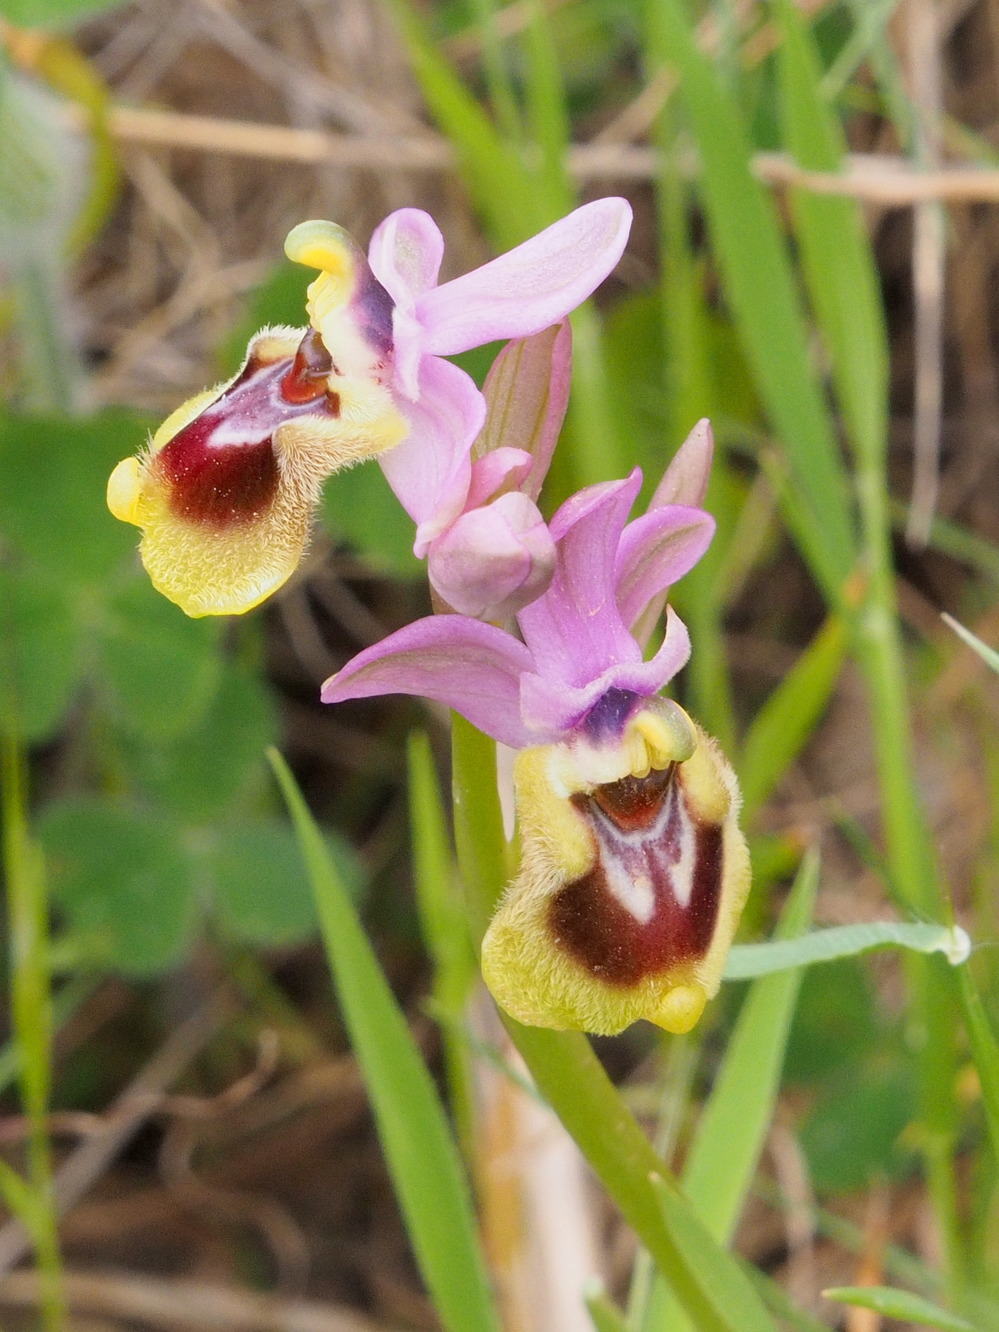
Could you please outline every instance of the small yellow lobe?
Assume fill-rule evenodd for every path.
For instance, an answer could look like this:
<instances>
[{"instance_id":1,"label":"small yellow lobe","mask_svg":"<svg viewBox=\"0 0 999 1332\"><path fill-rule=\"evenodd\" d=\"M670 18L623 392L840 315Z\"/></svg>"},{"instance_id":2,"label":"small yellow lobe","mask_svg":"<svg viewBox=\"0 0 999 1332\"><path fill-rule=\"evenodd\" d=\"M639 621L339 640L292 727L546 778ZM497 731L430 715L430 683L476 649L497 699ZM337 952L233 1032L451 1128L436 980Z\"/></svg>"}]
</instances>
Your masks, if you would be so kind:
<instances>
[{"instance_id":1,"label":"small yellow lobe","mask_svg":"<svg viewBox=\"0 0 999 1332\"><path fill-rule=\"evenodd\" d=\"M700 1017L706 1004L706 993L699 987L681 985L675 987L669 991L657 1013L648 1013L650 1020L668 1032L679 1035L684 1034L692 1029Z\"/></svg>"},{"instance_id":2,"label":"small yellow lobe","mask_svg":"<svg viewBox=\"0 0 999 1332\"><path fill-rule=\"evenodd\" d=\"M350 286L353 282L354 268L348 235L341 228L330 222L321 220L308 220L295 226L288 235L285 242L285 253L292 261L328 274Z\"/></svg>"},{"instance_id":3,"label":"small yellow lobe","mask_svg":"<svg viewBox=\"0 0 999 1332\"><path fill-rule=\"evenodd\" d=\"M121 521L139 525L138 508L141 491L141 485L138 458L130 457L119 462L109 478L107 489L107 504L112 514Z\"/></svg>"},{"instance_id":4,"label":"small yellow lobe","mask_svg":"<svg viewBox=\"0 0 999 1332\"><path fill-rule=\"evenodd\" d=\"M651 767L661 770L673 762L683 762L690 758L696 746L696 734L686 713L670 700L662 700L662 705L671 704L667 713L647 709L639 712L630 723L630 727L646 744Z\"/></svg>"}]
</instances>

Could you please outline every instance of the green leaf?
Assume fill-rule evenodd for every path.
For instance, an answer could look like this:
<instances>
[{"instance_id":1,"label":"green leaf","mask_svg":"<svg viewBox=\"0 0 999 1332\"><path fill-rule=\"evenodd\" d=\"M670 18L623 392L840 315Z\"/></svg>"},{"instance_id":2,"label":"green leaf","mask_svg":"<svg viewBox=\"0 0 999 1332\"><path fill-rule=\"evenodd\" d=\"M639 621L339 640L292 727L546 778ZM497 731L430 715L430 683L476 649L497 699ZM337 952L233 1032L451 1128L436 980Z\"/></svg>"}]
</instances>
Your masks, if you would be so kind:
<instances>
[{"instance_id":1,"label":"green leaf","mask_svg":"<svg viewBox=\"0 0 999 1332\"><path fill-rule=\"evenodd\" d=\"M832 361L833 377L849 433L862 459L880 467L887 436L888 343L878 277L865 224L858 202L842 197L811 194L806 190L791 189L790 200L808 291ZM784 143L799 165L807 169L834 172L840 170L846 149L842 128L821 92L821 66L802 16L789 0L780 0L775 11L783 38L778 54Z\"/></svg>"},{"instance_id":2,"label":"green leaf","mask_svg":"<svg viewBox=\"0 0 999 1332\"><path fill-rule=\"evenodd\" d=\"M160 818L94 798L81 798L52 803L41 814L38 831L50 864L53 895L88 962L135 976L154 975L180 962L189 944L195 918L195 901L190 863L179 846L176 828Z\"/></svg>"},{"instance_id":3,"label":"green leaf","mask_svg":"<svg viewBox=\"0 0 999 1332\"><path fill-rule=\"evenodd\" d=\"M611 1300L601 1282L597 1281L584 1294L585 1303L596 1332L629 1332L628 1323L623 1314Z\"/></svg>"},{"instance_id":4,"label":"green leaf","mask_svg":"<svg viewBox=\"0 0 999 1332\"><path fill-rule=\"evenodd\" d=\"M379 466L368 463L341 472L326 484L321 512L324 525L334 540L352 546L375 571L411 578L423 573L423 565L413 554L415 525L389 487Z\"/></svg>"},{"instance_id":5,"label":"green leaf","mask_svg":"<svg viewBox=\"0 0 999 1332\"><path fill-rule=\"evenodd\" d=\"M149 420L134 413L107 410L85 418L23 417L0 413L0 531L33 563L70 586L102 586L139 542L137 530L112 518L105 501L108 476L118 460L141 449L148 435Z\"/></svg>"},{"instance_id":6,"label":"green leaf","mask_svg":"<svg viewBox=\"0 0 999 1332\"><path fill-rule=\"evenodd\" d=\"M231 661L217 662L222 677L205 713L194 713L198 721L177 738L152 744L153 737L139 728L121 738L137 780L150 795L186 819L203 824L230 809L264 774L263 752L278 732L274 701L260 678L248 669Z\"/></svg>"},{"instance_id":7,"label":"green leaf","mask_svg":"<svg viewBox=\"0 0 999 1332\"><path fill-rule=\"evenodd\" d=\"M21 27L62 28L118 6L124 0L4 0L4 18Z\"/></svg>"},{"instance_id":8,"label":"green leaf","mask_svg":"<svg viewBox=\"0 0 999 1332\"><path fill-rule=\"evenodd\" d=\"M741 980L802 966L854 956L872 950L887 947L899 947L926 954L942 953L953 966L967 961L971 945L966 932L961 928L922 923L873 922L821 930L790 940L733 946L724 973L725 980Z\"/></svg>"},{"instance_id":9,"label":"green leaf","mask_svg":"<svg viewBox=\"0 0 999 1332\"><path fill-rule=\"evenodd\" d=\"M846 651L847 636L843 620L837 616L830 616L799 659L756 714L746 734L738 766L743 799L743 820L748 824L766 801L809 738L828 703L840 674Z\"/></svg>"},{"instance_id":10,"label":"green leaf","mask_svg":"<svg viewBox=\"0 0 999 1332\"><path fill-rule=\"evenodd\" d=\"M875 1311L884 1317L950 1332L976 1332L975 1328L964 1319L941 1309L920 1296L896 1288L874 1286L870 1287L838 1287L825 1289L822 1293L824 1298Z\"/></svg>"},{"instance_id":11,"label":"green leaf","mask_svg":"<svg viewBox=\"0 0 999 1332\"><path fill-rule=\"evenodd\" d=\"M444 1327L450 1332L497 1332L499 1326L477 1238L470 1194L438 1095L403 1016L380 969L342 881L285 762L275 750L269 750L269 758L290 811L315 898L333 978L351 1039L365 1076L382 1143L420 1268Z\"/></svg>"},{"instance_id":12,"label":"green leaf","mask_svg":"<svg viewBox=\"0 0 999 1332\"><path fill-rule=\"evenodd\" d=\"M12 731L26 741L41 741L52 735L59 727L82 673L82 642L68 592L61 583L27 569L0 568L0 717L8 706L13 710Z\"/></svg>"},{"instance_id":13,"label":"green leaf","mask_svg":"<svg viewBox=\"0 0 999 1332\"><path fill-rule=\"evenodd\" d=\"M827 1089L799 1129L799 1140L807 1158L810 1179L818 1191L836 1194L863 1189L879 1177L899 1178L911 1168L913 1158L904 1136L917 1107L911 1068L896 1064L893 1068L874 1065L837 1078L831 1089Z\"/></svg>"},{"instance_id":14,"label":"green leaf","mask_svg":"<svg viewBox=\"0 0 999 1332\"><path fill-rule=\"evenodd\" d=\"M217 619L192 619L157 593L145 579L127 584L107 604L98 624L100 667L98 682L104 696L103 703L121 729L130 731L147 742L172 740L200 722L213 698L221 676L221 661L218 650L222 627Z\"/></svg>"},{"instance_id":15,"label":"green leaf","mask_svg":"<svg viewBox=\"0 0 999 1332\"><path fill-rule=\"evenodd\" d=\"M789 259L772 202L751 171L752 148L739 112L725 91L718 74L698 48L678 0L649 0L649 14L657 56L680 73L680 91L698 146L702 168L700 188L729 303L766 409L777 427L792 468L794 503L787 512L795 535L826 593L835 601L854 562L857 544L845 473L827 408L807 355L806 327Z\"/></svg>"},{"instance_id":16,"label":"green leaf","mask_svg":"<svg viewBox=\"0 0 999 1332\"><path fill-rule=\"evenodd\" d=\"M999 1045L980 993L969 968L965 966L958 974L958 995L972 1057L979 1079L989 1132L995 1159L999 1163Z\"/></svg>"},{"instance_id":17,"label":"green leaf","mask_svg":"<svg viewBox=\"0 0 999 1332\"><path fill-rule=\"evenodd\" d=\"M314 936L318 929L315 901L302 874L298 844L291 828L285 823L271 820L254 824L223 824L218 840L204 856L206 876L211 885L215 913L223 932L235 940L259 947L284 947L302 942ZM327 831L326 847L353 901L361 897L362 871L350 846Z\"/></svg>"}]
</instances>

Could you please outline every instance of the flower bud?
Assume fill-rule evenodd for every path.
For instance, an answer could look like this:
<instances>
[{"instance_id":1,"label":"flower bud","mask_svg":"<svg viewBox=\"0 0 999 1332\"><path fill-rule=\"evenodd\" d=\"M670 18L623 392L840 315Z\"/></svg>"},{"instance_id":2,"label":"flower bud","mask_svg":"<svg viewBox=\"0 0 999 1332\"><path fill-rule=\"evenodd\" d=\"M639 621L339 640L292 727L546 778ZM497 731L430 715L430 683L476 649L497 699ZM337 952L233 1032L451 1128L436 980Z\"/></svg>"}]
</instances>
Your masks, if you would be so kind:
<instances>
[{"instance_id":1,"label":"flower bud","mask_svg":"<svg viewBox=\"0 0 999 1332\"><path fill-rule=\"evenodd\" d=\"M428 548L428 570L432 587L448 606L460 613L480 619L496 621L506 619L545 591L551 580L555 561L555 544L535 504L522 493L510 491L487 505L462 513Z\"/></svg>"}]
</instances>

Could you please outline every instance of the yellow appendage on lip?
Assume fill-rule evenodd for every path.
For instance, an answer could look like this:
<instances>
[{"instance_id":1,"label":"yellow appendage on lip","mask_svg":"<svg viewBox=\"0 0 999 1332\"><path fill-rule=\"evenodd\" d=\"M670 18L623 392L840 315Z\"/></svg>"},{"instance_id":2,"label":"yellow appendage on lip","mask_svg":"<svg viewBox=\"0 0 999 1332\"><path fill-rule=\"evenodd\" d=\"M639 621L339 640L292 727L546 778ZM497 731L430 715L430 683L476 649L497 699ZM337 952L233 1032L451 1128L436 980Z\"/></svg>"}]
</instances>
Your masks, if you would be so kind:
<instances>
[{"instance_id":1,"label":"yellow appendage on lip","mask_svg":"<svg viewBox=\"0 0 999 1332\"><path fill-rule=\"evenodd\" d=\"M107 505L114 517L124 522L140 526L139 507L141 492L140 466L137 458L131 457L120 461L114 469L108 482L107 491Z\"/></svg>"}]
</instances>

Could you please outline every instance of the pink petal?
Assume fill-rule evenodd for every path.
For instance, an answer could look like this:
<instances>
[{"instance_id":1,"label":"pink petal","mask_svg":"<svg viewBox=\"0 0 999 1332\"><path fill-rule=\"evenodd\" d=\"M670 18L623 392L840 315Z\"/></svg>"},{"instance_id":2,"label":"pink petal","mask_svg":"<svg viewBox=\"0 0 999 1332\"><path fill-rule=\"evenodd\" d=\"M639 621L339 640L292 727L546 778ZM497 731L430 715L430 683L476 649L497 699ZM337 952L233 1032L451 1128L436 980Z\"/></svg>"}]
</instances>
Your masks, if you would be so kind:
<instances>
[{"instance_id":1,"label":"pink petal","mask_svg":"<svg viewBox=\"0 0 999 1332\"><path fill-rule=\"evenodd\" d=\"M558 548L558 562L551 586L544 596L525 608L518 617L524 637L535 658L537 672L546 680L579 687L601 676L613 663L639 660L641 653L622 621L616 602L615 571L618 545L623 528L642 479L638 468L625 480L591 486L570 498L556 513L550 526Z\"/></svg>"},{"instance_id":2,"label":"pink petal","mask_svg":"<svg viewBox=\"0 0 999 1332\"><path fill-rule=\"evenodd\" d=\"M494 626L456 615L442 615L418 620L357 655L323 685L322 700L328 703L399 692L429 698L453 708L480 729L505 744L520 748L534 741L520 720L519 689L520 675L531 668L530 652L515 637Z\"/></svg>"},{"instance_id":3,"label":"pink petal","mask_svg":"<svg viewBox=\"0 0 999 1332\"><path fill-rule=\"evenodd\" d=\"M418 298L436 286L444 249L444 242L441 232L429 214L417 209L404 208L390 214L373 232L369 246L368 260L373 272L392 297L396 305L407 311L412 311Z\"/></svg>"},{"instance_id":4,"label":"pink petal","mask_svg":"<svg viewBox=\"0 0 999 1332\"><path fill-rule=\"evenodd\" d=\"M574 687L534 673L526 673L521 680L521 714L525 727L537 737L531 743L564 739L576 729L591 710L610 690L622 690L644 697L655 696L687 661L690 654L690 641L686 627L670 607L667 613L666 634L661 648L649 662L636 659L612 663L599 677Z\"/></svg>"},{"instance_id":5,"label":"pink petal","mask_svg":"<svg viewBox=\"0 0 999 1332\"><path fill-rule=\"evenodd\" d=\"M496 451L510 447L526 452L533 461L529 475L517 481L518 488L532 499L537 499L549 467L568 404L571 370L571 328L566 320L528 338L511 341L500 352L487 375L483 390L488 406L486 423L473 451L484 462Z\"/></svg>"},{"instance_id":6,"label":"pink petal","mask_svg":"<svg viewBox=\"0 0 999 1332\"><path fill-rule=\"evenodd\" d=\"M470 510L486 503L501 492L521 489L521 483L531 470L533 463L531 455L518 448L510 447L500 447L474 460L472 464L472 475L465 507Z\"/></svg>"},{"instance_id":7,"label":"pink petal","mask_svg":"<svg viewBox=\"0 0 999 1332\"><path fill-rule=\"evenodd\" d=\"M625 199L605 198L584 206L499 258L459 278L426 292L417 302L417 315L425 331L424 350L446 356L499 339L525 337L556 323L585 300L615 266L627 241L632 214Z\"/></svg>"},{"instance_id":8,"label":"pink petal","mask_svg":"<svg viewBox=\"0 0 999 1332\"><path fill-rule=\"evenodd\" d=\"M715 531L715 520L702 509L671 504L653 510L629 524L624 530L618 550L617 567L617 602L624 624L632 627L653 600L691 569L706 551Z\"/></svg>"},{"instance_id":9,"label":"pink petal","mask_svg":"<svg viewBox=\"0 0 999 1332\"><path fill-rule=\"evenodd\" d=\"M672 459L650 502L649 510L669 504L699 507L703 505L707 491L714 450L713 432L709 420L703 417L693 428Z\"/></svg>"},{"instance_id":10,"label":"pink petal","mask_svg":"<svg viewBox=\"0 0 999 1332\"><path fill-rule=\"evenodd\" d=\"M469 456L472 441L480 430L485 412L485 401L470 377L459 368L436 357L426 357L420 367L420 400L413 402L398 396L395 403L411 427L406 439L379 459L389 484L407 512L419 526L417 555L425 553L426 544L462 511L472 471Z\"/></svg>"}]
</instances>

